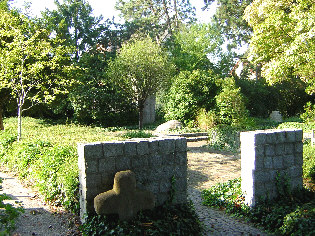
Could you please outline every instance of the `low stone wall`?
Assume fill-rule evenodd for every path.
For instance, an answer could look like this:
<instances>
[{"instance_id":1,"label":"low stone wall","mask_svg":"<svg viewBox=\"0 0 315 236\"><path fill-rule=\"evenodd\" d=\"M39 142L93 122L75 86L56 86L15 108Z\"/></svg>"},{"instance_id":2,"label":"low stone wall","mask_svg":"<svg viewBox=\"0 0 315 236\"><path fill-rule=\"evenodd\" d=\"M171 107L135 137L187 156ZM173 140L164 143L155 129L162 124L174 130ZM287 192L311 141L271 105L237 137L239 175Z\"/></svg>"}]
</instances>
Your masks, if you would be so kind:
<instances>
[{"instance_id":1,"label":"low stone wall","mask_svg":"<svg viewBox=\"0 0 315 236\"><path fill-rule=\"evenodd\" d=\"M95 213L93 202L95 196L113 188L114 173L125 170L131 170L136 174L137 188L150 191L156 196L156 206L162 205L169 197L169 193L171 189L171 183L172 177L175 177L175 203L182 203L186 202L187 196L187 142L185 138L164 138L136 139L133 140L108 142L101 142L85 144L78 144L78 151L79 157L78 161L79 169L80 191L80 205L81 209L80 214L82 220L85 213Z\"/></svg>"},{"instance_id":2,"label":"low stone wall","mask_svg":"<svg viewBox=\"0 0 315 236\"><path fill-rule=\"evenodd\" d=\"M303 137L303 130L263 130L261 131L242 132L240 137L241 139L241 166L242 190L245 195L245 199L246 203L252 206L261 198L273 198L277 196L276 181L276 175L285 176L292 188L301 188L303 185L303 179L302 177L303 171L302 167L303 163L303 145L302 141Z\"/></svg>"}]
</instances>

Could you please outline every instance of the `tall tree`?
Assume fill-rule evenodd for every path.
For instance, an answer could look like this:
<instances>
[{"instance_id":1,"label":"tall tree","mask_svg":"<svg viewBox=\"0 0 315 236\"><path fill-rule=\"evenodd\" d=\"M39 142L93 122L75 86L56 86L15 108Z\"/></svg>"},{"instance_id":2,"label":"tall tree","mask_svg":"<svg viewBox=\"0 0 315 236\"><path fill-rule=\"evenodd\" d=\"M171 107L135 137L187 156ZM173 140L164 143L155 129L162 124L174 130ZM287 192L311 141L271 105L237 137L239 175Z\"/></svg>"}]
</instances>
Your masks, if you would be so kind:
<instances>
[{"instance_id":1,"label":"tall tree","mask_svg":"<svg viewBox=\"0 0 315 236\"><path fill-rule=\"evenodd\" d=\"M71 80L64 75L69 73L70 66L65 66L69 59L69 51L63 46L56 46L58 43L51 37L51 33L45 29L39 24L28 18L15 12L10 12L0 9L0 88L9 90L13 96L17 99L18 115L18 139L21 139L21 124L22 112L41 102L46 103L54 99L57 93L66 92L67 85L71 84Z\"/></svg>"},{"instance_id":2,"label":"tall tree","mask_svg":"<svg viewBox=\"0 0 315 236\"><path fill-rule=\"evenodd\" d=\"M47 10L43 13L43 17L46 21L47 27L54 31L59 38L64 40L65 44L69 46L74 46L76 49L75 55L75 59L78 60L81 54L89 49L94 46L97 42L97 40L101 34L102 29L102 25L100 23L103 17L94 17L92 8L89 3L84 0L65 0L61 4L59 0L54 0L58 10L51 11Z\"/></svg>"},{"instance_id":3,"label":"tall tree","mask_svg":"<svg viewBox=\"0 0 315 236\"><path fill-rule=\"evenodd\" d=\"M135 101L136 101L139 113L139 128L142 129L143 125L143 114L144 104L146 100L150 95L154 95L168 79L172 70L172 66L168 61L167 55L162 50L158 44L152 41L151 37L147 37L141 40L130 41L123 45L118 55L109 65L109 76L116 83Z\"/></svg>"},{"instance_id":4,"label":"tall tree","mask_svg":"<svg viewBox=\"0 0 315 236\"><path fill-rule=\"evenodd\" d=\"M254 0L204 0L205 8L209 7L213 2L217 1L217 8L216 12L214 16L214 20L223 33L227 39L237 43L240 45L248 42L251 36L252 30L248 23L243 19L244 9Z\"/></svg>"},{"instance_id":5,"label":"tall tree","mask_svg":"<svg viewBox=\"0 0 315 236\"><path fill-rule=\"evenodd\" d=\"M262 72L268 81L272 83L287 79L293 76L297 76L308 84L307 93L315 95L315 74L314 70L315 60L315 42L314 38L315 22L315 5L313 0L254 0L252 4L245 9L245 18L251 27L253 27L253 35L250 44L250 56L255 63L263 63Z\"/></svg>"},{"instance_id":6,"label":"tall tree","mask_svg":"<svg viewBox=\"0 0 315 236\"><path fill-rule=\"evenodd\" d=\"M177 30L181 23L187 22L191 22L195 21L195 9L191 5L189 0L118 0L116 3L116 9L120 11L123 18L127 21L131 21L135 23L139 28L140 32L144 33L144 35L148 34L152 37L159 43L163 41L167 37Z\"/></svg>"}]
</instances>

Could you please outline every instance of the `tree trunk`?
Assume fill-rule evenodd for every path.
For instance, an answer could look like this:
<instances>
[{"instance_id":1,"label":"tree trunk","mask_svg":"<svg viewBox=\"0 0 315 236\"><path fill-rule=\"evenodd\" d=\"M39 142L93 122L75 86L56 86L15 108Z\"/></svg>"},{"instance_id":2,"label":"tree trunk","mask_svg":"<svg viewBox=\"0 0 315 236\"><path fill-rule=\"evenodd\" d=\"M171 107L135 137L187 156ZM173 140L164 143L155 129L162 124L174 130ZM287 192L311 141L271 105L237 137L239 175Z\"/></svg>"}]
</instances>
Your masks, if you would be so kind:
<instances>
[{"instance_id":1,"label":"tree trunk","mask_svg":"<svg viewBox=\"0 0 315 236\"><path fill-rule=\"evenodd\" d=\"M22 140L21 139L22 133L22 107L19 103L18 108L18 125L17 130L18 128L17 133L18 131L17 140L18 141Z\"/></svg>"},{"instance_id":2,"label":"tree trunk","mask_svg":"<svg viewBox=\"0 0 315 236\"><path fill-rule=\"evenodd\" d=\"M3 111L2 105L0 102L0 130L4 130L3 119L3 115L2 117Z\"/></svg>"},{"instance_id":3,"label":"tree trunk","mask_svg":"<svg viewBox=\"0 0 315 236\"><path fill-rule=\"evenodd\" d=\"M140 103L138 109L139 107L139 128L140 130L143 129L143 117L144 103Z\"/></svg>"}]
</instances>

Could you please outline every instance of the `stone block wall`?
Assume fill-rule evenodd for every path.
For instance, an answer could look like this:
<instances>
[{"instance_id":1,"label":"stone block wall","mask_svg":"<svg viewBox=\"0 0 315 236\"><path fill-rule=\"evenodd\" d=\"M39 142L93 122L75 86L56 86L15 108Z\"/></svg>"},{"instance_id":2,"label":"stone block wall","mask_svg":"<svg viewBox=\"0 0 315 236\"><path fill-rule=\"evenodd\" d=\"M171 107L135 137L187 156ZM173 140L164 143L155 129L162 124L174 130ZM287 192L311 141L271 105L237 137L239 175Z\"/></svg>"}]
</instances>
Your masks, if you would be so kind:
<instances>
[{"instance_id":1,"label":"stone block wall","mask_svg":"<svg viewBox=\"0 0 315 236\"><path fill-rule=\"evenodd\" d=\"M303 163L303 145L302 141L303 137L303 130L268 130L244 132L241 133L241 166L242 190L245 195L245 200L248 205L253 206L261 198L273 198L277 196L276 181L277 175L284 176L289 182L292 188L301 188L303 185L303 179L302 177L303 171L302 167Z\"/></svg>"},{"instance_id":2,"label":"stone block wall","mask_svg":"<svg viewBox=\"0 0 315 236\"><path fill-rule=\"evenodd\" d=\"M182 203L186 202L187 196L187 143L186 138L172 137L164 138L160 137L158 138L142 139L108 142L100 142L84 144L78 144L78 151L79 157L78 161L79 169L80 191L80 205L81 209L80 214L82 220L85 213L94 213L94 208L93 201L95 196L113 188L114 173L125 170L131 170L136 174L137 188L150 191L156 196L156 205L162 205L169 197L172 177L175 177L175 203Z\"/></svg>"}]
</instances>

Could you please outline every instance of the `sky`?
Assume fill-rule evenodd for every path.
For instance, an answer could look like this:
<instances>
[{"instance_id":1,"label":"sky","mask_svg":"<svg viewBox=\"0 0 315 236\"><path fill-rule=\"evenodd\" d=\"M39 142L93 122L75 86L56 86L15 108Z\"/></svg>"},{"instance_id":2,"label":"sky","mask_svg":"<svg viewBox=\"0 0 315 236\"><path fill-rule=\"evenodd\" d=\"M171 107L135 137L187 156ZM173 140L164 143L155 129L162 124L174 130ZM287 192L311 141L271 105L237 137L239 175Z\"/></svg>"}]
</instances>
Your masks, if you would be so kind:
<instances>
[{"instance_id":1,"label":"sky","mask_svg":"<svg viewBox=\"0 0 315 236\"><path fill-rule=\"evenodd\" d=\"M110 18L111 20L114 15L118 21L118 16L119 12L115 11L114 7L116 0L87 0L92 7L95 16L103 15L104 19ZM204 0L190 0L190 2L196 9L196 15L200 23L206 23L210 22L210 18L214 14L216 6L213 4L209 10L203 11L201 9L204 5ZM31 3L31 13L37 16L40 16L40 12L45 10L46 7L50 10L56 9L55 8L54 0L29 0ZM12 3L13 6L19 8L23 8L24 0L13 0ZM62 0L59 1L62 2Z\"/></svg>"}]
</instances>

